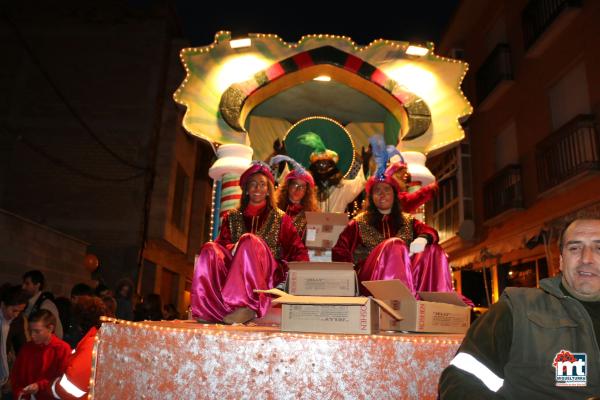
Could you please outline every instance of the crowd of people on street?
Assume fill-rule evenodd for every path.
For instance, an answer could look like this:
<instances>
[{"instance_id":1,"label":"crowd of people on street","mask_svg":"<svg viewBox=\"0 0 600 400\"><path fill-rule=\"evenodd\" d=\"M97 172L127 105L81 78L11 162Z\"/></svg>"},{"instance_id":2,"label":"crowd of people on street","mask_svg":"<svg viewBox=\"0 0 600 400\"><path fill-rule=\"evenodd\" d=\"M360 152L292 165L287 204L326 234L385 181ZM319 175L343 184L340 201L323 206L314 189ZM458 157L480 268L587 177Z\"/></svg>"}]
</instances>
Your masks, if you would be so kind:
<instances>
[{"instance_id":1,"label":"crowd of people on street","mask_svg":"<svg viewBox=\"0 0 600 400\"><path fill-rule=\"evenodd\" d=\"M114 292L102 282L93 287L85 283L78 283L72 287L69 298L55 295L46 288L47 283L43 273L38 270L30 270L23 275L21 285L7 283L0 287L0 383L2 400L33 399L80 399L88 392L95 336L101 324L101 316L133 321L179 319L178 311L173 304L166 304L163 309L161 298L158 294L147 294L136 302L135 286L130 279L123 279L117 282Z\"/></svg>"}]
</instances>

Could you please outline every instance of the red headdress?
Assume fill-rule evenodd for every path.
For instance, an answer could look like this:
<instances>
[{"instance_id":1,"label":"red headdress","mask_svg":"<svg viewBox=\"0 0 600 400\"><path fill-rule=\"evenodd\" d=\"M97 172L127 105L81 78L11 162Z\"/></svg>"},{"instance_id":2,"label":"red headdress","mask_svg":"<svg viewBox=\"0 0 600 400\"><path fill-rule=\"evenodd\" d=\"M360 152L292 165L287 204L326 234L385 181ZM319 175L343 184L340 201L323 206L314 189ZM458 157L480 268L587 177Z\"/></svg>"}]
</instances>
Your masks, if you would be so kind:
<instances>
[{"instance_id":1,"label":"red headdress","mask_svg":"<svg viewBox=\"0 0 600 400\"><path fill-rule=\"evenodd\" d=\"M271 183L274 184L274 178L268 165L264 162L254 160L251 164L249 168L244 171L240 177L239 183L241 188L244 189L249 178L256 173L260 173L266 176Z\"/></svg>"}]
</instances>

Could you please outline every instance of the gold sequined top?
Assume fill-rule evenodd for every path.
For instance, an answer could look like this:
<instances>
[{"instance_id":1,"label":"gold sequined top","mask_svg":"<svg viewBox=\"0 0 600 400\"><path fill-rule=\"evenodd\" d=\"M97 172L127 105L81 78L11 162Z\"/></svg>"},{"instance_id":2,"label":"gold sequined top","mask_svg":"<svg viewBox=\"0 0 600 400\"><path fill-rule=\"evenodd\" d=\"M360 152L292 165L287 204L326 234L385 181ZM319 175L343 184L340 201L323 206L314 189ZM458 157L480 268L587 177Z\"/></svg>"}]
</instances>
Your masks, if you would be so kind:
<instances>
[{"instance_id":1,"label":"gold sequined top","mask_svg":"<svg viewBox=\"0 0 600 400\"><path fill-rule=\"evenodd\" d=\"M278 209L271 209L268 214L264 223L253 233L265 240L275 259L280 259L281 249L279 241L279 233L281 228L282 218L285 213ZM232 242L237 243L237 242L243 234L248 233L244 220L243 214L239 210L235 209L228 212L230 233Z\"/></svg>"},{"instance_id":2,"label":"gold sequined top","mask_svg":"<svg viewBox=\"0 0 600 400\"><path fill-rule=\"evenodd\" d=\"M300 237L302 237L307 225L306 217L304 211L302 211L302 212L295 216L293 220L294 227L295 227Z\"/></svg>"},{"instance_id":3,"label":"gold sequined top","mask_svg":"<svg viewBox=\"0 0 600 400\"><path fill-rule=\"evenodd\" d=\"M357 262L364 259L372 252L374 248L386 239L383 234L379 232L379 230L368 223L367 212L363 212L352 218L357 222L362 243L355 251L355 261ZM402 213L402 223L395 235L392 235L401 239L408 245L413 241L414 235L414 231L413 227L414 217L410 214L406 213Z\"/></svg>"},{"instance_id":4,"label":"gold sequined top","mask_svg":"<svg viewBox=\"0 0 600 400\"><path fill-rule=\"evenodd\" d=\"M294 226L299 235L301 239L302 238L307 225L306 216L304 211L304 207L300 204L296 203L297 204L291 203L286 207L285 213L292 219Z\"/></svg>"}]
</instances>

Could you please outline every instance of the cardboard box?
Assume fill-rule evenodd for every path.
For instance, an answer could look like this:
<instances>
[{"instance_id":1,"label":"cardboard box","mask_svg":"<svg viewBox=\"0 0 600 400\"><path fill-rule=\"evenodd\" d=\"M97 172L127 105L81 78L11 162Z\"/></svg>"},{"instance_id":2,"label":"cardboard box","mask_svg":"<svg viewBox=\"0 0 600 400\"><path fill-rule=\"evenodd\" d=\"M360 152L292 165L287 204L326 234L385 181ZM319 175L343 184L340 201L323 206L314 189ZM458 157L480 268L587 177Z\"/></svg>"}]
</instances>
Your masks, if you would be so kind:
<instances>
[{"instance_id":1,"label":"cardboard box","mask_svg":"<svg viewBox=\"0 0 600 400\"><path fill-rule=\"evenodd\" d=\"M286 287L288 294L306 296L356 296L358 293L358 280L352 263L342 262L288 262L289 271L288 274L288 279Z\"/></svg>"},{"instance_id":2,"label":"cardboard box","mask_svg":"<svg viewBox=\"0 0 600 400\"><path fill-rule=\"evenodd\" d=\"M348 222L348 216L344 213L305 212L307 222L305 243L308 248L319 249L331 249L336 243L340 234L346 226Z\"/></svg>"},{"instance_id":3,"label":"cardboard box","mask_svg":"<svg viewBox=\"0 0 600 400\"><path fill-rule=\"evenodd\" d=\"M332 250L322 249L308 249L308 253L309 259L312 262L331 262L332 260Z\"/></svg>"},{"instance_id":4,"label":"cardboard box","mask_svg":"<svg viewBox=\"0 0 600 400\"><path fill-rule=\"evenodd\" d=\"M365 281L361 283L378 299L382 301L394 310L399 312L404 319L398 320L390 317L388 313L379 312L379 330L447 333L465 333L469 327L470 321L470 308L464 304L458 294L453 292L418 292L423 300L416 300L406 286L399 280L387 280L385 281Z\"/></svg>"},{"instance_id":5,"label":"cardboard box","mask_svg":"<svg viewBox=\"0 0 600 400\"><path fill-rule=\"evenodd\" d=\"M281 330L287 332L333 333L344 334L370 334L378 332L378 325L379 319L378 304L397 318L402 318L386 305L371 297L335 297L313 296L296 296L290 295L277 289L272 289L267 291L257 290L255 291L280 296L272 302L276 304L282 304L281 325Z\"/></svg>"}]
</instances>

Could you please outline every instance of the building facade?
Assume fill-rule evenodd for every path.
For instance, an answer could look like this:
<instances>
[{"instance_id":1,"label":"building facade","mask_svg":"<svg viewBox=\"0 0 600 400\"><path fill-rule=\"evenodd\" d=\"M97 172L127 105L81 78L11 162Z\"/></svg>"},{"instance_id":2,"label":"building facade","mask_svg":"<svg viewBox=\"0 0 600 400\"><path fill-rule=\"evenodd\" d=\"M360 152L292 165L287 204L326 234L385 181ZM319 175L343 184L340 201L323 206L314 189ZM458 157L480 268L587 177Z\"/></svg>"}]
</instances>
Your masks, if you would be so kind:
<instances>
[{"instance_id":1,"label":"building facade","mask_svg":"<svg viewBox=\"0 0 600 400\"><path fill-rule=\"evenodd\" d=\"M440 194L428 207L429 222L440 231L444 246L450 256L457 288L483 306L495 301L506 286L536 286L541 278L559 273L559 252L556 243L564 223L578 215L600 215L600 131L597 125L600 108L600 50L596 44L600 34L600 2L589 0L514 0L494 1L464 0L459 5L437 51L442 55L463 59L469 63L470 69L463 83L463 90L474 106L474 113L463 123L467 138L458 146L429 160L428 164L440 182Z\"/></svg>"}]
</instances>

